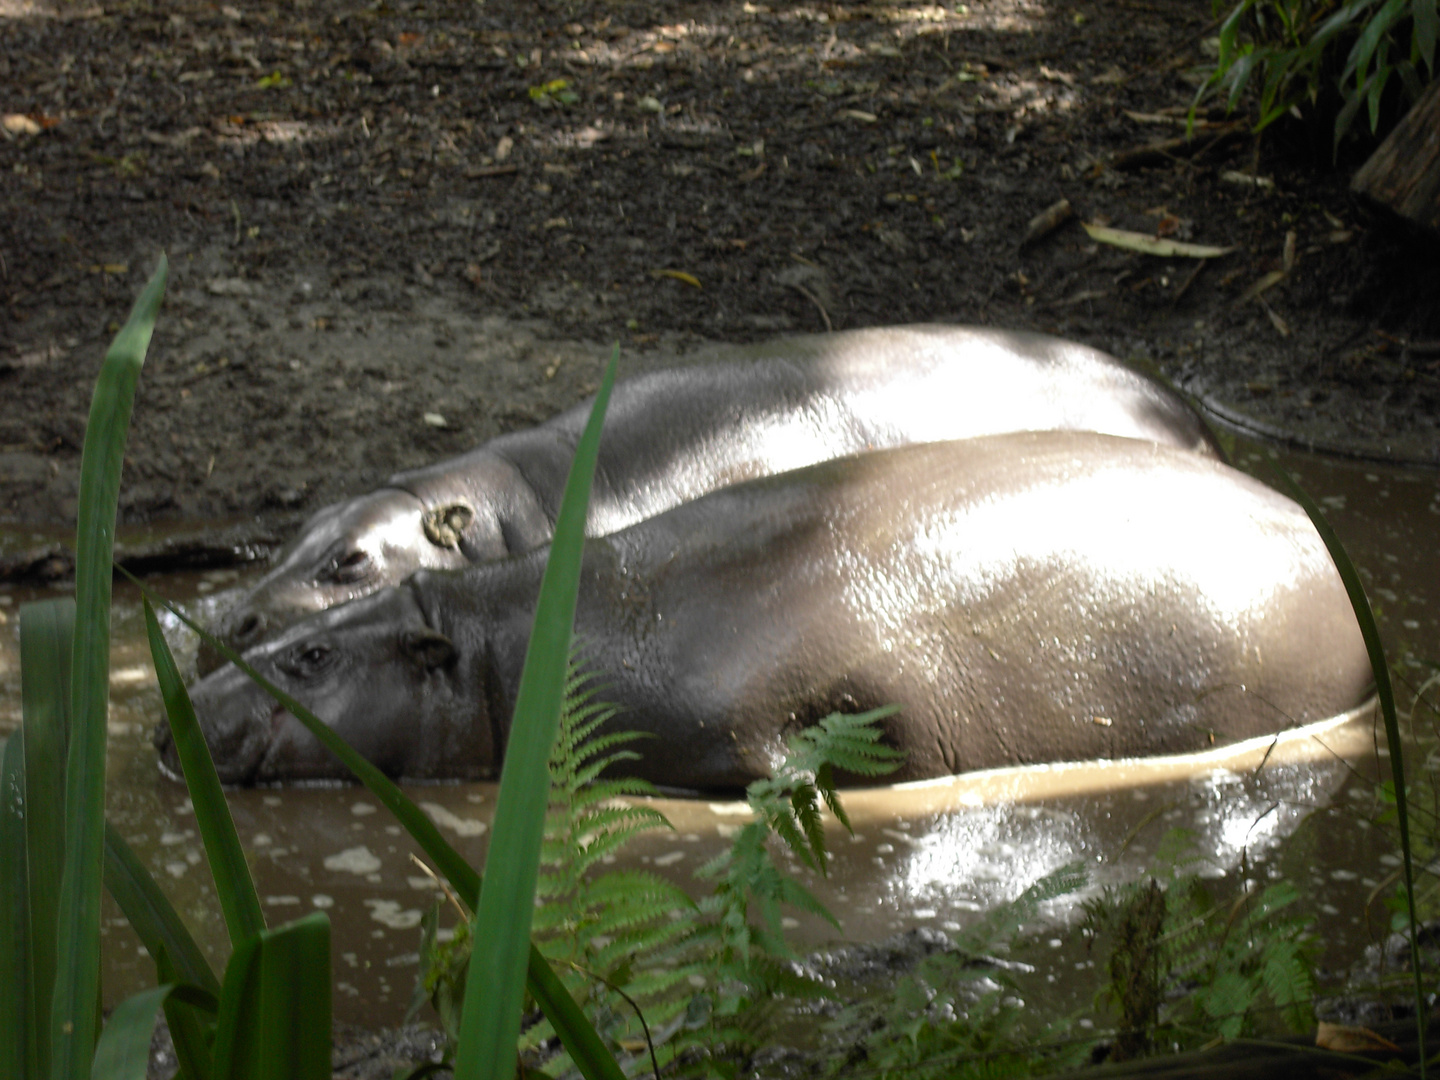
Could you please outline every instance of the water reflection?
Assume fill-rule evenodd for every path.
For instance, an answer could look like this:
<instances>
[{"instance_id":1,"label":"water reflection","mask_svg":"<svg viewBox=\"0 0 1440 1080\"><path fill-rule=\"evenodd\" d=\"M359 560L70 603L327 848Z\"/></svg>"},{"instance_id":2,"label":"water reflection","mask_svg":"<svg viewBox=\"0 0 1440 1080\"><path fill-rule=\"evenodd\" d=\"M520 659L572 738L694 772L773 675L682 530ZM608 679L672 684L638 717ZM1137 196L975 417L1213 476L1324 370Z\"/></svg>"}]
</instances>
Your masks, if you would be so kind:
<instances>
[{"instance_id":1,"label":"water reflection","mask_svg":"<svg viewBox=\"0 0 1440 1080\"><path fill-rule=\"evenodd\" d=\"M845 801L857 829L853 839L831 822L832 871L828 880L805 879L854 940L876 939L913 926L960 929L1060 864L1083 859L1101 882L1135 877L1150 868L1166 832L1179 826L1193 831L1208 874L1288 877L1302 885L1334 962L1354 955L1368 938L1365 899L1392 871L1389 841L1373 828L1373 731L1365 718L1294 738L1265 757L1264 745L1222 757L1007 771L853 794ZM394 1023L404 1011L414 982L419 915L437 896L434 882L412 861L413 845L367 792L351 787L236 791L230 803L269 920L276 924L315 909L327 911L335 926L336 1015L360 1023ZM218 965L229 948L184 788L158 775L148 732L162 713L150 670L138 598L128 585L116 584L108 809ZM1423 658L1440 657L1432 562L1440 543L1440 502L1435 477L1296 457L1286 463L1321 497L1365 573L1402 680ZM692 871L720 850L744 819L742 805L661 799L676 831L643 837L624 852L621 864L651 868L697 893ZM449 841L478 866L484 855L494 791L488 784L411 787ZM105 995L110 1002L151 983L154 969L116 909L107 906ZM0 585L0 736L19 723L18 606L42 593ZM222 571L170 575L151 584L204 616L240 578ZM799 941L817 945L834 939L834 930L816 918L789 919ZM1094 961L1055 945L1056 978ZM1074 911L1074 899L1053 905L1052 916L1063 922ZM194 647L167 621L182 654ZM1241 463L1258 464L1259 450L1242 451ZM1076 1000L1088 1000L1092 987L1076 989Z\"/></svg>"}]
</instances>

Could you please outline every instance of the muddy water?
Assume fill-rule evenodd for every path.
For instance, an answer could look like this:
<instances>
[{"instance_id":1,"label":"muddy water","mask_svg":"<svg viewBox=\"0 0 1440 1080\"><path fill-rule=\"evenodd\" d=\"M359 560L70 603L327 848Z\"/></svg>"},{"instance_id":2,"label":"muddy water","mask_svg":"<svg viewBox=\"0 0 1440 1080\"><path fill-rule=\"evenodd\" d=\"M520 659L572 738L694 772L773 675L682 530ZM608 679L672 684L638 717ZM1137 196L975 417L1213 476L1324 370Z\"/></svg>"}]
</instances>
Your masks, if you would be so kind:
<instances>
[{"instance_id":1,"label":"muddy water","mask_svg":"<svg viewBox=\"0 0 1440 1080\"><path fill-rule=\"evenodd\" d=\"M1211 876L1292 877L1320 921L1329 964L1345 964L1370 940L1379 907L1365 903L1396 865L1388 836L1373 825L1376 758L1370 718L1359 716L1267 745L1166 761L1014 770L850 794L847 802L857 833L849 837L831 823L834 863L829 879L808 881L852 940L872 940L916 925L959 930L1051 869L1078 859L1092 867L1097 880L1116 880L1144 873L1165 831L1178 826L1193 831ZM393 1024L402 1016L414 985L419 918L436 895L432 882L411 858L412 845L363 788L236 790L230 802L270 922L279 923L314 909L326 910L334 925L336 1016L365 1024ZM1440 490L1434 473L1410 473L1314 458L1285 458L1285 463L1322 501L1365 574L1402 684L1421 678L1420 658L1440 657L1433 555L1440 537ZM184 788L159 775L148 734L160 713L134 590L116 585L108 811L160 881L219 966L228 946ZM622 854L620 865L642 865L692 887L691 872L724 845L745 817L740 804L661 800L676 830L641 838ZM483 859L494 786L470 784L410 788L456 846L477 864ZM1085 1006L1094 988L1086 970L1097 962L1063 930L1077 904L1061 900L1049 914L1057 929L1042 936L1038 959L1062 1007ZM0 586L0 735L19 723L18 606L42 593ZM106 998L111 1002L151 982L154 969L117 911L107 908ZM156 577L152 585L197 613L212 611L244 579L230 570ZM828 924L801 917L791 926L798 942L817 946L837 937ZM1251 468L1263 458L1258 447L1241 447L1237 460Z\"/></svg>"}]
</instances>

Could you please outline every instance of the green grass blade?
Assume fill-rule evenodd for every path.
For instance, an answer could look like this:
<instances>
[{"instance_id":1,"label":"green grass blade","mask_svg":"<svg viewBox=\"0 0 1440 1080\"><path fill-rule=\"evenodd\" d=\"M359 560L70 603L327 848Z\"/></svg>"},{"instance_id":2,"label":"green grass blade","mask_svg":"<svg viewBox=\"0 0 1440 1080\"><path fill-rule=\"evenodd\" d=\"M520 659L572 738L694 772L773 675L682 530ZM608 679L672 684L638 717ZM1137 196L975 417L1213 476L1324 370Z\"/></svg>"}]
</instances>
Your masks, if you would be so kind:
<instances>
[{"instance_id":1,"label":"green grass blade","mask_svg":"<svg viewBox=\"0 0 1440 1080\"><path fill-rule=\"evenodd\" d=\"M206 993L208 1000L202 1005L180 1001L175 994L167 999L164 1006L172 1042L177 1058L179 1080L210 1080L212 1072L211 1044L213 1040L218 1007L218 995ZM154 954L158 983L178 983L180 979L167 955L162 951Z\"/></svg>"},{"instance_id":2,"label":"green grass blade","mask_svg":"<svg viewBox=\"0 0 1440 1080\"><path fill-rule=\"evenodd\" d=\"M214 1050L214 1080L331 1080L331 995L330 926L327 916L319 912L242 942L232 954L223 985Z\"/></svg>"},{"instance_id":3,"label":"green grass blade","mask_svg":"<svg viewBox=\"0 0 1440 1080\"><path fill-rule=\"evenodd\" d=\"M69 746L66 773L65 859L58 905L56 975L51 1015L52 1076L57 1080L86 1080L95 1044L99 987L100 905L102 879L112 557L119 482L135 387L163 295L168 267L164 257L107 354L94 392L81 463L76 564L76 625L73 648Z\"/></svg>"},{"instance_id":4,"label":"green grass blade","mask_svg":"<svg viewBox=\"0 0 1440 1080\"><path fill-rule=\"evenodd\" d=\"M1272 466L1290 494L1307 513L1326 546L1343 582L1360 628L1374 675L1389 750L1402 854L1412 965L1415 983L1418 1048L1422 1079L1425 1075L1425 998L1423 976L1418 949L1418 927L1414 896L1414 878L1402 744L1390 672L1373 612L1358 571L1321 509L1289 474Z\"/></svg>"},{"instance_id":5,"label":"green grass blade","mask_svg":"<svg viewBox=\"0 0 1440 1080\"><path fill-rule=\"evenodd\" d=\"M152 957L159 957L162 951L173 965L177 980L196 985L217 998L220 993L220 984L202 951L169 901L136 855L116 830L107 821L105 835L105 886Z\"/></svg>"},{"instance_id":6,"label":"green grass blade","mask_svg":"<svg viewBox=\"0 0 1440 1080\"><path fill-rule=\"evenodd\" d=\"M604 376L570 470L541 587L506 749L486 865L486 877L473 923L473 941L456 1059L455 1080L508 1080L514 1071L536 879L549 793L548 761L557 732L563 699L584 546L584 526L604 415L618 360L618 345Z\"/></svg>"},{"instance_id":7,"label":"green grass blade","mask_svg":"<svg viewBox=\"0 0 1440 1080\"><path fill-rule=\"evenodd\" d=\"M28 1080L40 1080L32 1037L29 940L29 898L25 827L24 729L7 738L0 764L0 964L0 985L6 989L0 996L0 1076Z\"/></svg>"},{"instance_id":8,"label":"green grass blade","mask_svg":"<svg viewBox=\"0 0 1440 1080\"><path fill-rule=\"evenodd\" d=\"M232 947L266 929L258 897L219 780L192 705L149 600L144 600L144 613L151 652L170 727L222 907Z\"/></svg>"},{"instance_id":9,"label":"green grass blade","mask_svg":"<svg viewBox=\"0 0 1440 1080\"><path fill-rule=\"evenodd\" d=\"M280 703L338 758L397 819L473 912L478 906L481 876L448 844L432 821L382 772L356 752L305 707L264 678L241 657L179 609L149 592L135 577L121 568L149 602L163 606ZM556 1031L565 1048L587 1080L625 1080L624 1074L572 997L535 947L530 945L527 969L527 988Z\"/></svg>"},{"instance_id":10,"label":"green grass blade","mask_svg":"<svg viewBox=\"0 0 1440 1080\"><path fill-rule=\"evenodd\" d=\"M117 1006L109 1019L95 1049L92 1070L93 1080L144 1080L148 1064L150 1043L158 1011L174 987L162 985L131 996Z\"/></svg>"},{"instance_id":11,"label":"green grass blade","mask_svg":"<svg viewBox=\"0 0 1440 1080\"><path fill-rule=\"evenodd\" d=\"M105 885L157 965L157 982L193 985L209 999L208 1006L201 1008L169 998L164 1005L183 1080L208 1080L211 1072L209 1042L221 986L189 931L143 865L115 829L106 822Z\"/></svg>"},{"instance_id":12,"label":"green grass blade","mask_svg":"<svg viewBox=\"0 0 1440 1080\"><path fill-rule=\"evenodd\" d=\"M20 644L27 808L25 823L30 902L29 923L31 1066L35 1077L48 1077L50 1068L50 1010L55 980L57 912L55 902L61 889L65 844L65 784L71 656L75 610L74 600L67 598L23 605L20 610Z\"/></svg>"}]
</instances>

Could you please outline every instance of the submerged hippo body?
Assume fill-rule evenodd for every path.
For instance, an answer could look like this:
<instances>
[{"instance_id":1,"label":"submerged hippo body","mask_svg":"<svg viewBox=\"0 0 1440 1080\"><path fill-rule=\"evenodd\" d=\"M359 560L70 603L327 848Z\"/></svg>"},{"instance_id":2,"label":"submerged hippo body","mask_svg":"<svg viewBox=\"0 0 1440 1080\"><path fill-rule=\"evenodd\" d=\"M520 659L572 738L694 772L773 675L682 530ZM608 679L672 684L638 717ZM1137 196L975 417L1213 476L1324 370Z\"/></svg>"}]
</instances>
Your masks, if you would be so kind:
<instances>
[{"instance_id":1,"label":"submerged hippo body","mask_svg":"<svg viewBox=\"0 0 1440 1080\"><path fill-rule=\"evenodd\" d=\"M622 706L615 727L646 732L634 771L661 785L695 789L736 788L766 773L781 755L786 733L829 714L897 703L901 711L886 721L888 741L909 754L898 780L1015 764L1183 752L1337 715L1362 702L1371 674L1340 579L1310 522L1292 502L1215 460L1151 443L1084 433L1048 432L1005 435L862 454L721 490L587 544L574 633L605 699ZM490 777L502 755L547 550L456 572L421 571L399 586L310 617L247 654L248 662L309 707L386 772L415 778ZM239 782L344 776L344 770L300 725L231 666L197 684L193 699L223 779Z\"/></svg>"},{"instance_id":2,"label":"submerged hippo body","mask_svg":"<svg viewBox=\"0 0 1440 1080\"><path fill-rule=\"evenodd\" d=\"M1022 430L1075 429L1141 438L1219 456L1205 425L1176 394L1095 349L1043 335L935 325L890 328L784 339L731 350L721 362L667 370L619 382L609 406L587 526L589 536L606 535L730 484L872 449ZM397 583L419 568L457 568L527 551L548 543L573 452L590 410L588 401L535 428L503 435L458 458L396 475L378 490L317 512L279 560L215 627L216 635L239 651L270 637L296 618ZM202 650L202 672L219 664L218 655Z\"/></svg>"}]
</instances>

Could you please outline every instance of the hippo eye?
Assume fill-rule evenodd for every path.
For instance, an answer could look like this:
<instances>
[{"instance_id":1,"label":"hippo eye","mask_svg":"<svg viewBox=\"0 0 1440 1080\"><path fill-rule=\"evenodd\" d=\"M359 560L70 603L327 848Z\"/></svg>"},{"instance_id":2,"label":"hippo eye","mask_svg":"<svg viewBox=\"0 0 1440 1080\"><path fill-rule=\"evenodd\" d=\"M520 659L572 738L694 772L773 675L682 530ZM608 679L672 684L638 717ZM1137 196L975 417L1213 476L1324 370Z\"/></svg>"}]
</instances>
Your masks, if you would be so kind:
<instances>
[{"instance_id":1,"label":"hippo eye","mask_svg":"<svg viewBox=\"0 0 1440 1080\"><path fill-rule=\"evenodd\" d=\"M310 644L301 646L293 651L280 662L280 666L288 673L297 677L312 677L325 669L329 664L333 652L328 646L321 644Z\"/></svg>"},{"instance_id":2,"label":"hippo eye","mask_svg":"<svg viewBox=\"0 0 1440 1080\"><path fill-rule=\"evenodd\" d=\"M347 584L362 580L370 574L370 555L366 552L358 549L337 556L329 562L321 577L325 580L339 584Z\"/></svg>"}]
</instances>

